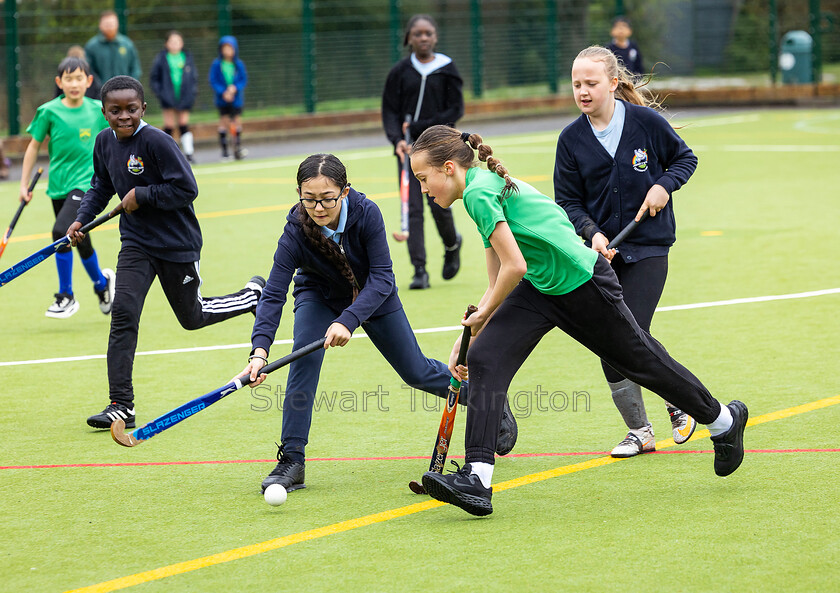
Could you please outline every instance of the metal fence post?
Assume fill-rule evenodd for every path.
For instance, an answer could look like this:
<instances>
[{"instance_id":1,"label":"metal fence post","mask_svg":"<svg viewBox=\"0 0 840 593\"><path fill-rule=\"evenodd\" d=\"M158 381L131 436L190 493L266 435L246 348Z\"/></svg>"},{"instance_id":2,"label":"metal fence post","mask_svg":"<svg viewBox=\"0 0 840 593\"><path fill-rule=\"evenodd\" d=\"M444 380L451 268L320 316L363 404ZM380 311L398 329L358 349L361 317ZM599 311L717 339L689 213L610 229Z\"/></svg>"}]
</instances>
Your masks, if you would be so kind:
<instances>
[{"instance_id":1,"label":"metal fence post","mask_svg":"<svg viewBox=\"0 0 840 593\"><path fill-rule=\"evenodd\" d=\"M547 40L547 50L546 65L549 89L552 94L556 94L558 90L557 51L557 9L556 0L546 0Z\"/></svg>"},{"instance_id":2,"label":"metal fence post","mask_svg":"<svg viewBox=\"0 0 840 593\"><path fill-rule=\"evenodd\" d=\"M19 59L19 45L17 21L18 17L16 0L5 0L4 6L6 66L7 70L8 124L8 135L16 135L20 133L19 115L20 93L19 72L20 68Z\"/></svg>"},{"instance_id":3,"label":"metal fence post","mask_svg":"<svg viewBox=\"0 0 840 593\"><path fill-rule=\"evenodd\" d=\"M812 51L812 77L814 84L820 83L822 79L822 34L820 0L810 0L809 13L809 32L813 38Z\"/></svg>"},{"instance_id":4,"label":"metal fence post","mask_svg":"<svg viewBox=\"0 0 840 593\"><path fill-rule=\"evenodd\" d=\"M483 66L484 62L483 49L484 45L483 40L483 27L481 17L481 0L471 0L470 3L472 38L473 88L473 93L475 98L480 98L483 93Z\"/></svg>"},{"instance_id":5,"label":"metal fence post","mask_svg":"<svg viewBox=\"0 0 840 593\"><path fill-rule=\"evenodd\" d=\"M769 44L770 54L770 70L771 84L776 85L778 74L779 47L778 42L778 13L776 0L769 0L768 5Z\"/></svg>"},{"instance_id":6,"label":"metal fence post","mask_svg":"<svg viewBox=\"0 0 840 593\"><path fill-rule=\"evenodd\" d=\"M313 6L315 0L302 0L302 27L304 94L304 100L305 108L308 113L314 113L316 108L316 84L315 77L317 66L315 59L315 40Z\"/></svg>"},{"instance_id":7,"label":"metal fence post","mask_svg":"<svg viewBox=\"0 0 840 593\"><path fill-rule=\"evenodd\" d=\"M391 43L391 62L395 63L399 61L401 56L401 47L402 43L400 9L400 0L390 0L390 17L389 24Z\"/></svg>"},{"instance_id":8,"label":"metal fence post","mask_svg":"<svg viewBox=\"0 0 840 593\"><path fill-rule=\"evenodd\" d=\"M128 15L127 4L126 0L114 0L114 12L117 14L119 23L119 33L127 36L127 19Z\"/></svg>"},{"instance_id":9,"label":"metal fence post","mask_svg":"<svg viewBox=\"0 0 840 593\"><path fill-rule=\"evenodd\" d=\"M232 34L232 10L230 0L217 0L217 22L219 37Z\"/></svg>"}]
</instances>

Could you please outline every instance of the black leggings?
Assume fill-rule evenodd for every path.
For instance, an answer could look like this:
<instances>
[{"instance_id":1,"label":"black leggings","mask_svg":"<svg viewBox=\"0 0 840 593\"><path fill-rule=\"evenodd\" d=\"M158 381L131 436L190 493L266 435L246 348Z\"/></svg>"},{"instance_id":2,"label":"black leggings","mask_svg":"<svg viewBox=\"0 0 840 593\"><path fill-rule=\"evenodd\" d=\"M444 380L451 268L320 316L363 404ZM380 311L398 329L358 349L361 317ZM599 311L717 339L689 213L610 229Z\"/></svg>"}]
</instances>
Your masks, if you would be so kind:
<instances>
[{"instance_id":1,"label":"black leggings","mask_svg":"<svg viewBox=\"0 0 840 593\"><path fill-rule=\"evenodd\" d=\"M643 331L649 332L653 316L664 288L668 270L668 255L647 258L634 263L625 263L619 254L610 262L621 286L624 301ZM626 378L616 371L607 363L602 360L603 371L608 382L615 383L622 381Z\"/></svg>"},{"instance_id":2,"label":"black leggings","mask_svg":"<svg viewBox=\"0 0 840 593\"><path fill-rule=\"evenodd\" d=\"M468 361L471 396L467 404L466 439L466 461L494 463L494 452L506 393L515 374L543 336L554 327L558 327L594 353L623 375L666 399L704 424L712 423L720 414L720 404L691 372L672 358L663 346L638 325L622 298L621 289L616 276L606 259L599 255L592 279L565 295L545 295L524 280L511 292L473 343L468 353Z\"/></svg>"},{"instance_id":3,"label":"black leggings","mask_svg":"<svg viewBox=\"0 0 840 593\"><path fill-rule=\"evenodd\" d=\"M77 189L71 191L63 198L52 200L56 220L52 231L53 241L57 241L66 235L67 230L75 220L84 192ZM93 255L94 251L89 232L83 240L76 245L81 259L87 259ZM70 251L70 245L65 245L57 251L63 253Z\"/></svg>"}]
</instances>

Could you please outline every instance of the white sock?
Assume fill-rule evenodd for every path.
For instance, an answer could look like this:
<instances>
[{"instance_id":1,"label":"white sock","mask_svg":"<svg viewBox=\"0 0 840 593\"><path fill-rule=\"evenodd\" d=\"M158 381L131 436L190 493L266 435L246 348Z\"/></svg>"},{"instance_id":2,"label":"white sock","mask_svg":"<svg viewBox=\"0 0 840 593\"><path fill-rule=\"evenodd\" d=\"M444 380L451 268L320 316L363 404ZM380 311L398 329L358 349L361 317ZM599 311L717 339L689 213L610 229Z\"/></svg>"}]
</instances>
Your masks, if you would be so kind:
<instances>
[{"instance_id":1,"label":"white sock","mask_svg":"<svg viewBox=\"0 0 840 593\"><path fill-rule=\"evenodd\" d=\"M489 463L479 462L471 462L471 474L477 475L485 488L490 488L491 484L494 465Z\"/></svg>"},{"instance_id":2,"label":"white sock","mask_svg":"<svg viewBox=\"0 0 840 593\"><path fill-rule=\"evenodd\" d=\"M732 426L733 422L732 416L728 406L721 404L721 410L719 415L715 421L707 425L708 430L712 436L717 436L727 431Z\"/></svg>"},{"instance_id":3,"label":"white sock","mask_svg":"<svg viewBox=\"0 0 840 593\"><path fill-rule=\"evenodd\" d=\"M181 143L183 150L186 155L192 155L194 152L194 138L192 132L187 132L181 136Z\"/></svg>"}]
</instances>

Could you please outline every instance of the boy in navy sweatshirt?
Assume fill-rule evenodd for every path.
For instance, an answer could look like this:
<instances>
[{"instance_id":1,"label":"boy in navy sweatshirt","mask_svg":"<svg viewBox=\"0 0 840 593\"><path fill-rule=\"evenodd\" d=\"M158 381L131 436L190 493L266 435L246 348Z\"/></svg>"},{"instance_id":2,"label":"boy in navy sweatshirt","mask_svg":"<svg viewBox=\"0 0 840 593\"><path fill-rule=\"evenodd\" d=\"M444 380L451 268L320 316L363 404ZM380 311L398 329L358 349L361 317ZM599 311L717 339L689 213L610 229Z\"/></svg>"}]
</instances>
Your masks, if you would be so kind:
<instances>
[{"instance_id":1,"label":"boy in navy sweatshirt","mask_svg":"<svg viewBox=\"0 0 840 593\"><path fill-rule=\"evenodd\" d=\"M143 86L136 80L127 76L117 76L104 83L101 93L104 114L110 128L98 133L94 148L94 174L90 189L84 196L75 221L66 232L75 243L85 237L78 230L103 210L115 193L120 197L124 215L120 219L121 247L118 258L119 273L113 305L107 358L110 398L111 403L101 412L87 419L88 425L97 428L109 428L112 422L122 418L129 429L135 426L134 396L132 382L132 371L141 314L146 295L155 277L159 278L163 291L183 328L193 330L254 310L266 281L255 275L240 292L221 297L203 297L200 293L199 260L202 238L192 203L198 194L197 184L189 165L171 137L141 120L146 108Z\"/></svg>"}]
</instances>

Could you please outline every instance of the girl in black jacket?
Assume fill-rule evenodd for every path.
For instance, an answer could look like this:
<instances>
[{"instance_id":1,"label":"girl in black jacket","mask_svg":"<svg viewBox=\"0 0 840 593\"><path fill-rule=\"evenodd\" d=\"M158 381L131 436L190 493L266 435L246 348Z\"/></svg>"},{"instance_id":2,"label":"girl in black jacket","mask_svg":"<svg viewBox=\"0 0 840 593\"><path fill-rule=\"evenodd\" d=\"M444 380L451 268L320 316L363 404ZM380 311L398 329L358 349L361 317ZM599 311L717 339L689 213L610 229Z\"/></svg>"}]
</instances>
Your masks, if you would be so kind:
<instances>
[{"instance_id":1,"label":"girl in black jacket","mask_svg":"<svg viewBox=\"0 0 840 593\"><path fill-rule=\"evenodd\" d=\"M189 161L193 160L194 147L193 136L189 129L190 111L195 101L197 89L197 82L195 64L189 51L185 50L182 35L176 31L171 31L167 36L164 48L156 57L151 70L150 79L151 87L161 104L163 115L163 130L172 137L177 117L182 150Z\"/></svg>"},{"instance_id":2,"label":"girl in black jacket","mask_svg":"<svg viewBox=\"0 0 840 593\"><path fill-rule=\"evenodd\" d=\"M452 59L434 50L437 40L437 26L433 18L427 15L414 15L407 23L404 45L410 46L412 53L394 66L387 77L382 100L382 118L386 135L395 148L399 172L404 158L408 158L408 144L405 138L407 131L410 139L415 139L429 127L439 124L453 126L464 115L462 80ZM429 277L425 269L424 222L423 198L419 183L409 174L409 223L408 244L409 256L415 272L410 289L429 288ZM426 196L445 249L445 257L442 275L445 280L453 278L458 272L460 265L459 253L462 237L457 233L451 211L442 208ZM407 115L411 117L411 124L406 121Z\"/></svg>"}]
</instances>

